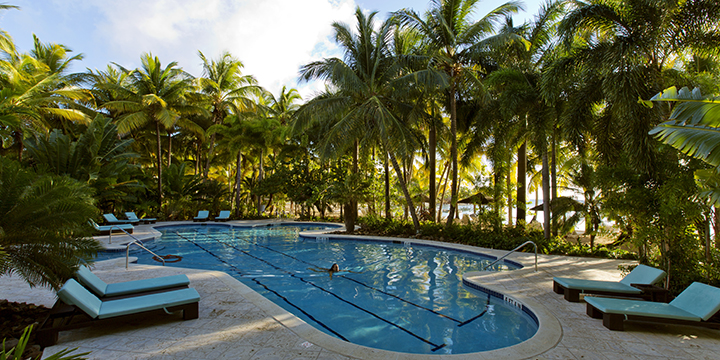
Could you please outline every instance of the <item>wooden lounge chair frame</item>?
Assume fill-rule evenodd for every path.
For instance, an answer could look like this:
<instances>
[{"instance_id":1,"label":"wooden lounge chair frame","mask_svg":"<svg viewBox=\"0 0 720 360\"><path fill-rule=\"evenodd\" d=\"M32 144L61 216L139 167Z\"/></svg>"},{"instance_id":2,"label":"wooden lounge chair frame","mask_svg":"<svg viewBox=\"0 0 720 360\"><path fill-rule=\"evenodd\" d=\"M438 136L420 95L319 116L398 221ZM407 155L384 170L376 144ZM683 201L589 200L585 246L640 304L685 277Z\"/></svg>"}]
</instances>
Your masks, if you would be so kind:
<instances>
[{"instance_id":1,"label":"wooden lounge chair frame","mask_svg":"<svg viewBox=\"0 0 720 360\"><path fill-rule=\"evenodd\" d=\"M586 312L588 316L597 319L602 319L605 327L611 330L618 331L624 331L624 321L643 322L647 322L663 324L668 324L687 325L711 328L716 329L720 329L720 313L716 313L712 318L707 321L693 321L643 316L620 314L604 313L590 304L587 304Z\"/></svg>"}]
</instances>

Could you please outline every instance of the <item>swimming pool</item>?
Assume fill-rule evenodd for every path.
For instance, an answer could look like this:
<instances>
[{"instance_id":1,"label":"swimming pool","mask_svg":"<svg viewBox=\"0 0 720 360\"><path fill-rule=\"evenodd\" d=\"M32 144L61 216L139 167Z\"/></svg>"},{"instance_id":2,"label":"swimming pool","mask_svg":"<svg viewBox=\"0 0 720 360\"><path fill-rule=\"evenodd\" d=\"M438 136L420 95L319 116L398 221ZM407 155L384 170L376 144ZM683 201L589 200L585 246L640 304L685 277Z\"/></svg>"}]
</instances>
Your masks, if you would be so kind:
<instances>
[{"instance_id":1,"label":"swimming pool","mask_svg":"<svg viewBox=\"0 0 720 360\"><path fill-rule=\"evenodd\" d=\"M531 312L503 301L502 297L462 286L462 272L481 269L492 259L477 254L438 247L417 245L402 242L354 241L336 239L329 235L314 237L299 236L299 231L313 229L309 227L282 226L255 228L233 227L225 225L189 226L157 227L163 234L162 238L146 244L156 253L180 255L184 260L167 265L224 271L319 330L343 340L375 348L410 353L433 354L459 354L491 350L514 345L533 336L538 328L538 322ZM309 268L329 268L332 263L338 263L342 271L331 278L326 272L315 272ZM145 253L134 251L139 263L158 264Z\"/></svg>"}]
</instances>

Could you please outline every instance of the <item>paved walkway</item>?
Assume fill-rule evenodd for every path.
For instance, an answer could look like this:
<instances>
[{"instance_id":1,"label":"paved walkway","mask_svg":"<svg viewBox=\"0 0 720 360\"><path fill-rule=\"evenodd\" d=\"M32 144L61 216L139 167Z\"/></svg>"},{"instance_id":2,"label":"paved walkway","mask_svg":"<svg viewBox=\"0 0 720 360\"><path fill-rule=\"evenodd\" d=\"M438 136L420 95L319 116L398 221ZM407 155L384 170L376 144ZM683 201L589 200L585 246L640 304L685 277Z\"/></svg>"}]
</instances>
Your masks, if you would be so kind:
<instances>
[{"instance_id":1,"label":"paved walkway","mask_svg":"<svg viewBox=\"0 0 720 360\"><path fill-rule=\"evenodd\" d=\"M78 347L80 351L90 351L89 359L350 359L418 359L422 358L495 359L718 359L720 352L720 331L683 326L651 325L641 323L627 324L625 332L614 332L603 327L601 320L592 319L585 314L585 302L569 303L552 291L552 276L565 276L603 280L618 280L622 277L617 267L625 261L555 256L539 256L539 272L532 271L533 255L520 253L509 257L526 265L527 269L495 273L473 273L468 276L490 287L504 291L555 316L559 325L558 336L545 345L542 353L530 354L509 349L469 355L423 356L379 351L346 343L321 333L283 310L224 273L179 268L131 264L126 271L124 259L96 263L93 272L109 283L183 273L187 274L201 297L199 319L183 321L179 315L129 319L106 327L95 326L60 333L58 345L45 349L44 357L63 349ZM56 296L49 290L29 287L17 277L1 277L0 282L0 297L10 300L52 306ZM154 230L138 227L136 235L155 237ZM486 249L479 250L496 256L505 252ZM121 237L113 236L113 243L120 243Z\"/></svg>"}]
</instances>

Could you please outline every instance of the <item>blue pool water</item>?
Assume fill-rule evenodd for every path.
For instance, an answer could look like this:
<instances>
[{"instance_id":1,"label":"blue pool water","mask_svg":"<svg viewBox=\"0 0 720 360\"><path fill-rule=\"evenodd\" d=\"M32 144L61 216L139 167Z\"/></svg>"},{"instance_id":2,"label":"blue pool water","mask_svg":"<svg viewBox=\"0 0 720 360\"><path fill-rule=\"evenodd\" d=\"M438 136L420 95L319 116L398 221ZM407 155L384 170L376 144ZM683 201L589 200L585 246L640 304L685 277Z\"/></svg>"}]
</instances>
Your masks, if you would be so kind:
<instances>
[{"instance_id":1,"label":"blue pool water","mask_svg":"<svg viewBox=\"0 0 720 360\"><path fill-rule=\"evenodd\" d=\"M428 354L458 354L492 350L514 345L532 337L538 329L537 321L517 307L486 293L462 285L462 272L480 270L493 259L481 255L442 248L397 242L360 241L322 237L318 239L301 237L297 232L322 228L315 226L281 226L254 228L232 227L225 225L188 226L158 227L164 236L145 245L160 255L170 254L182 256L182 261L166 265L224 271L319 330L352 343L392 351ZM145 251L130 250L141 264L158 264ZM316 272L311 268L328 268L336 262L342 270L331 278L327 272ZM499 270L508 269L507 265L501 265Z\"/></svg>"}]
</instances>

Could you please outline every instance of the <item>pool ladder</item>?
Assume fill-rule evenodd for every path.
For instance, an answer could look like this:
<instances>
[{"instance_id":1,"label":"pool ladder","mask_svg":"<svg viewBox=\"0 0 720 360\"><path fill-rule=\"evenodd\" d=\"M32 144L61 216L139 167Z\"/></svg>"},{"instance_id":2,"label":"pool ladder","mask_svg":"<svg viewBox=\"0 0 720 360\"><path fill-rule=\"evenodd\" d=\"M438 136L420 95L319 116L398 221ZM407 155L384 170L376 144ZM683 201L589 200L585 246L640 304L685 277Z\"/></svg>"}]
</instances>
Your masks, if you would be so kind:
<instances>
[{"instance_id":1,"label":"pool ladder","mask_svg":"<svg viewBox=\"0 0 720 360\"><path fill-rule=\"evenodd\" d=\"M128 269L129 265L129 250L130 246L134 244L148 252L156 257L162 261L164 267L165 265L165 259L147 248L143 245L141 241L125 230L120 228L120 230L133 239L133 241L129 242L126 246L126 269Z\"/></svg>"},{"instance_id":2,"label":"pool ladder","mask_svg":"<svg viewBox=\"0 0 720 360\"><path fill-rule=\"evenodd\" d=\"M532 244L534 246L535 258L535 272L539 271L538 270L537 261L537 245L532 241L527 241L513 249L503 256L486 266L482 269L483 271L495 264L503 260L511 254L528 244Z\"/></svg>"}]
</instances>

